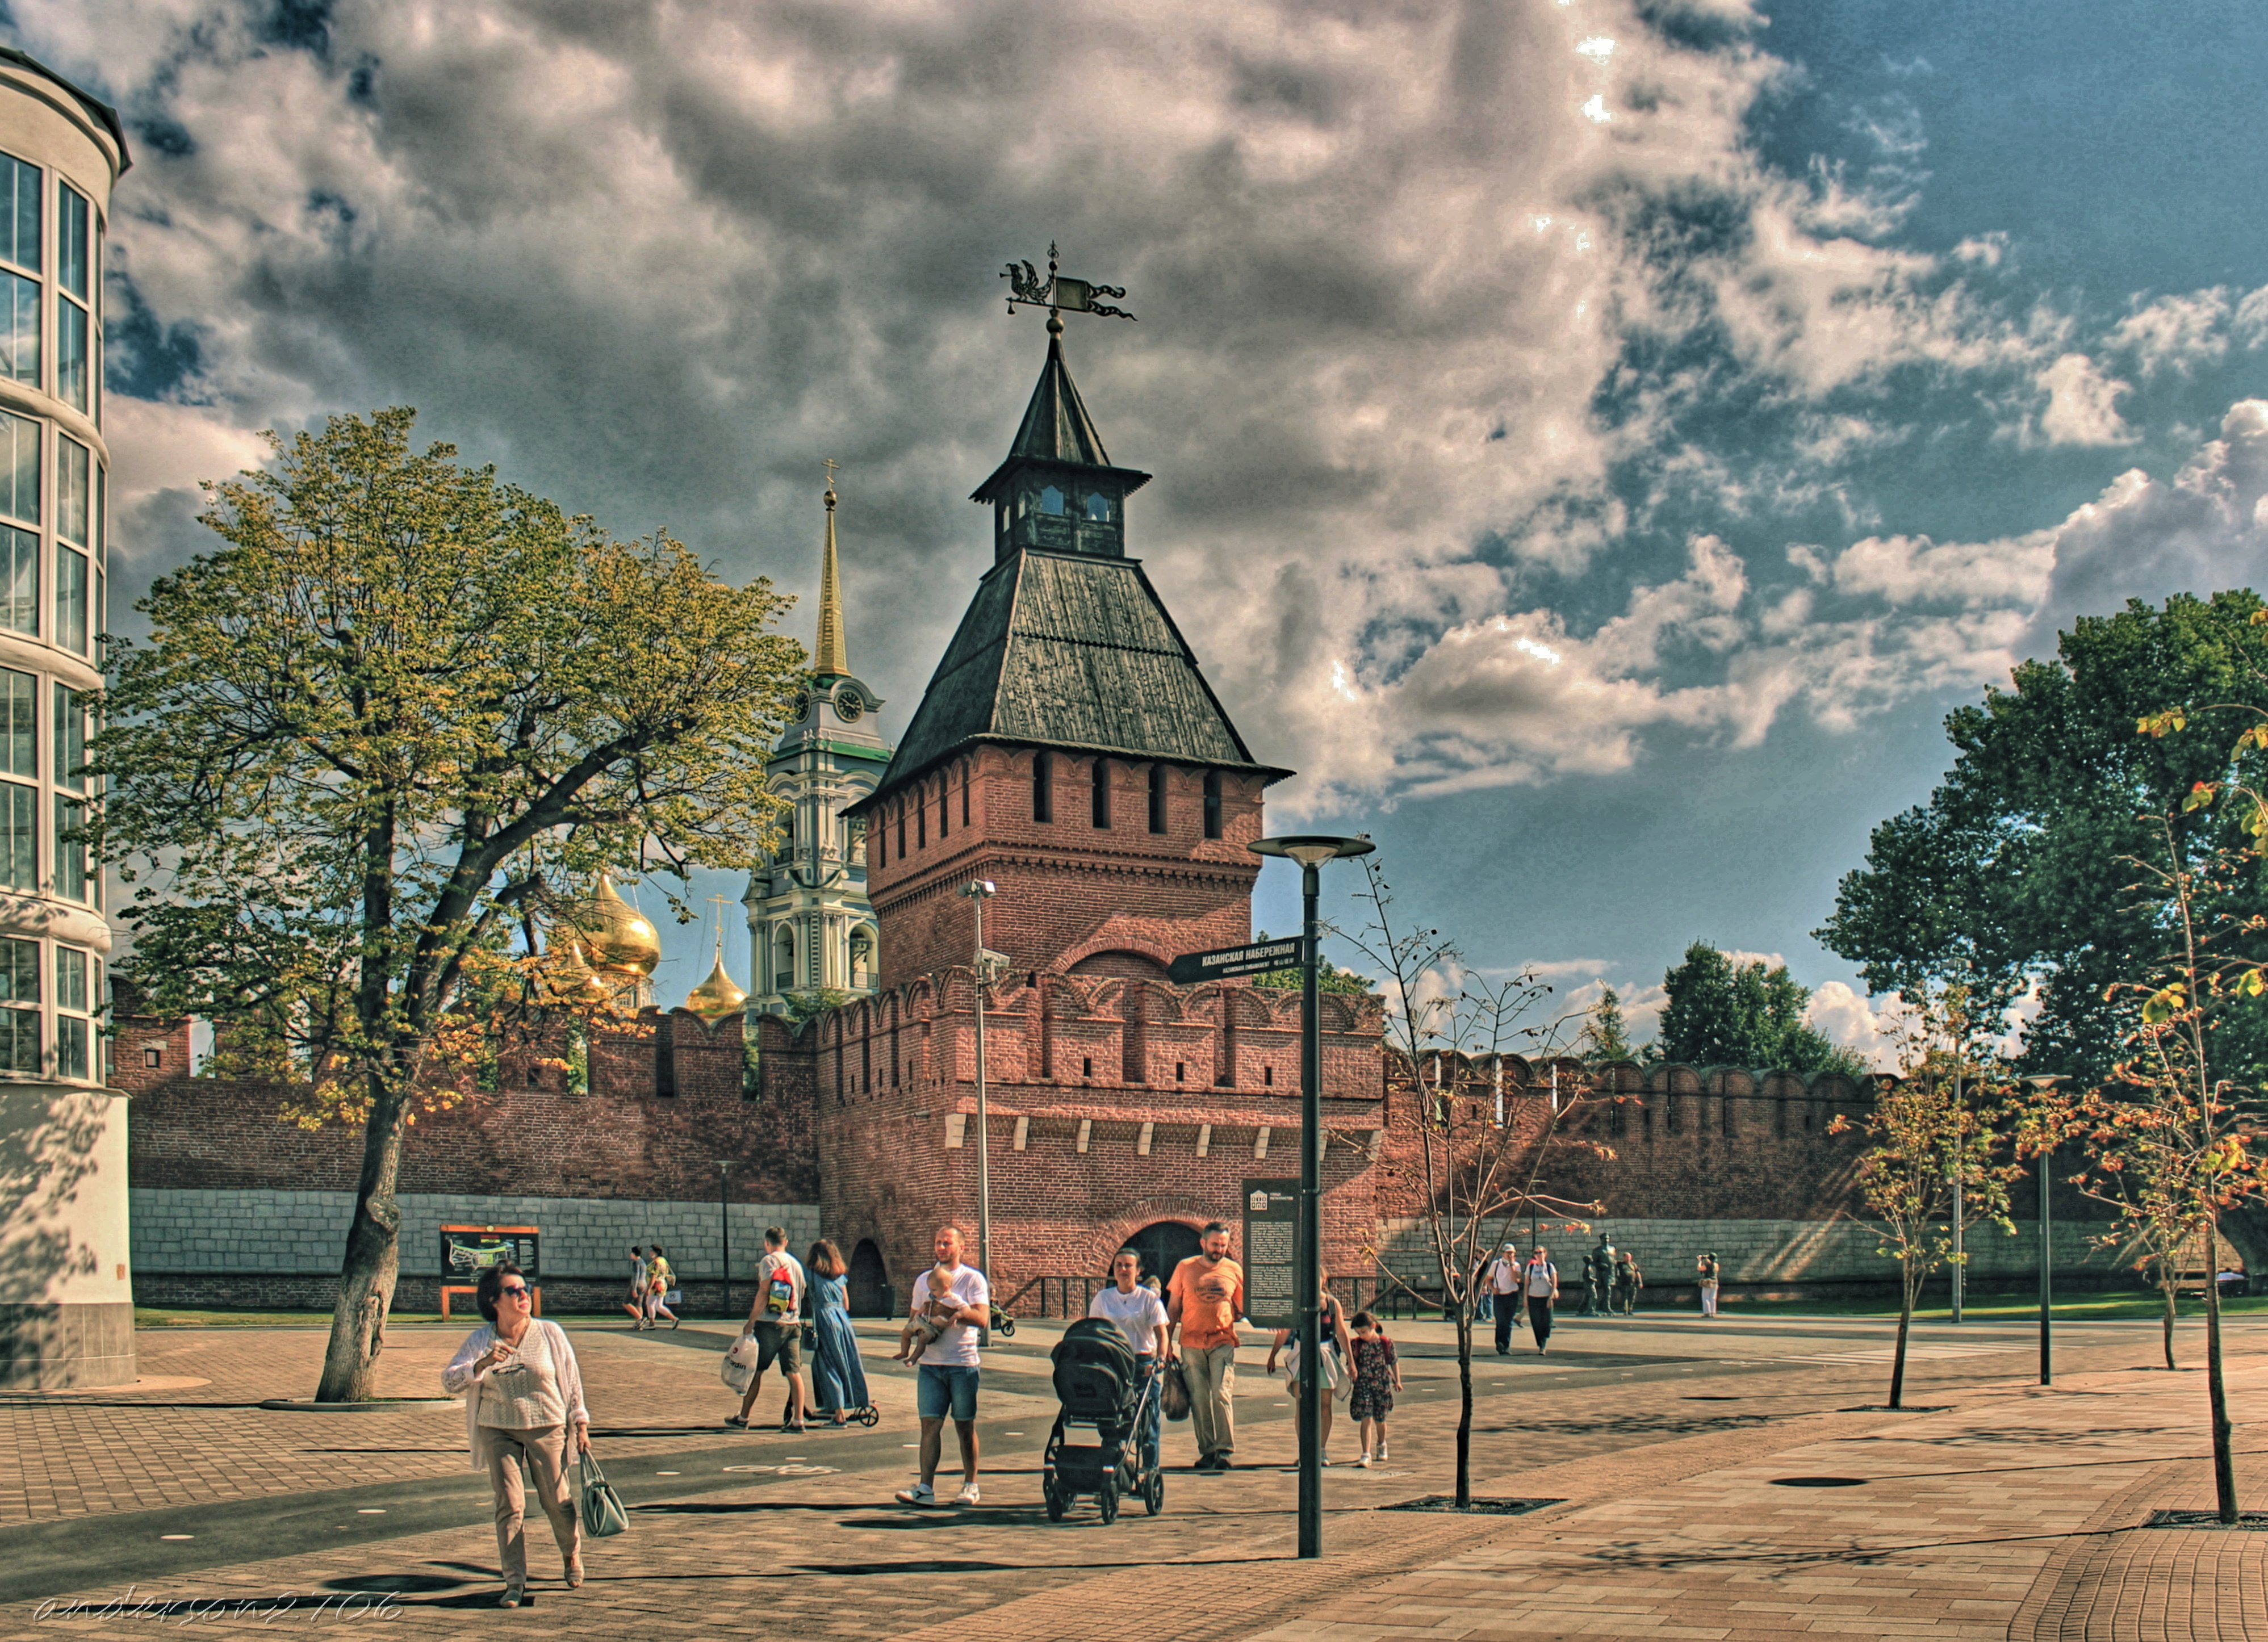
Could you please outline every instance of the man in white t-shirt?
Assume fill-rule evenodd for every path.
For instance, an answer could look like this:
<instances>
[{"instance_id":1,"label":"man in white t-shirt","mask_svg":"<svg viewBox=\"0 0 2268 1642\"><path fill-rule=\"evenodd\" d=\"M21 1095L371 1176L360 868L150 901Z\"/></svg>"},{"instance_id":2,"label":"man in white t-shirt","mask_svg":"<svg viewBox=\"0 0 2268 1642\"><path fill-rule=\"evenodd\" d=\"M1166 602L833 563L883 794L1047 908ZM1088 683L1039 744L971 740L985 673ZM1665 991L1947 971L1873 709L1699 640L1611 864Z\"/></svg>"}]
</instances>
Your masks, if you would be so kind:
<instances>
[{"instance_id":1,"label":"man in white t-shirt","mask_svg":"<svg viewBox=\"0 0 2268 1642\"><path fill-rule=\"evenodd\" d=\"M945 1325L935 1341L927 1346L917 1366L917 1410L921 1425L920 1482L896 1493L899 1502L920 1507L935 1506L934 1477L941 1459L943 1427L948 1415L954 1422L963 1466L964 1485L953 1502L961 1506L979 1504L976 1405L980 1368L978 1332L990 1325L989 1289L984 1275L961 1263L962 1240L958 1228L948 1226L937 1232L934 1245L936 1265L916 1280L911 1307Z\"/></svg>"},{"instance_id":2,"label":"man in white t-shirt","mask_svg":"<svg viewBox=\"0 0 2268 1642\"><path fill-rule=\"evenodd\" d=\"M805 1431L806 1388L800 1364L801 1318L807 1279L803 1265L784 1248L787 1234L780 1226L770 1226L764 1233L766 1252L756 1267L756 1291L747 1324L758 1344L758 1360L736 1417L727 1420L727 1425L746 1428L757 1399L765 1370L777 1362L790 1385L790 1400L783 1431Z\"/></svg>"},{"instance_id":3,"label":"man in white t-shirt","mask_svg":"<svg viewBox=\"0 0 2268 1642\"><path fill-rule=\"evenodd\" d=\"M1495 1355L1508 1356L1511 1333L1520 1313L1521 1284L1520 1264L1515 1245L1506 1241L1484 1273L1483 1291L1488 1297L1493 1312Z\"/></svg>"},{"instance_id":4,"label":"man in white t-shirt","mask_svg":"<svg viewBox=\"0 0 2268 1642\"><path fill-rule=\"evenodd\" d=\"M1546 1351L1553 1321L1553 1307L1560 1292L1556 1266L1548 1258L1548 1249L1538 1244L1523 1270L1523 1284L1530 1327L1541 1354Z\"/></svg>"},{"instance_id":5,"label":"man in white t-shirt","mask_svg":"<svg viewBox=\"0 0 2268 1642\"><path fill-rule=\"evenodd\" d=\"M1147 1385L1166 1354L1170 1316L1157 1292L1140 1285L1140 1255L1130 1248L1118 1252L1112 1263L1113 1284L1093 1297L1088 1315L1114 1322L1127 1337L1137 1355L1138 1388ZM1143 1462L1145 1470L1157 1465L1162 1426L1162 1395L1149 1397L1141 1435Z\"/></svg>"}]
</instances>

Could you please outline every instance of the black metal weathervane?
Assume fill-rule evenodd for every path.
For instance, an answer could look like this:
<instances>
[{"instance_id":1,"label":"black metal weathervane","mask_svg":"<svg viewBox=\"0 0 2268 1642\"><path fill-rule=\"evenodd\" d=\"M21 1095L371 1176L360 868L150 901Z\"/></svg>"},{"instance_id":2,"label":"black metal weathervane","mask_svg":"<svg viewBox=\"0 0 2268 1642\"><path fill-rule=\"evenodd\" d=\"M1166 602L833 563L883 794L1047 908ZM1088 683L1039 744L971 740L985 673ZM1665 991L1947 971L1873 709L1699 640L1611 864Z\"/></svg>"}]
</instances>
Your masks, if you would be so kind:
<instances>
[{"instance_id":1,"label":"black metal weathervane","mask_svg":"<svg viewBox=\"0 0 2268 1642\"><path fill-rule=\"evenodd\" d=\"M1049 248L1047 271L1043 278L1029 261L1010 262L1000 276L1011 281L1012 291L1007 306L1012 315L1020 305L1048 308L1049 332L1060 335L1060 312L1067 311L1134 320L1137 317L1119 307L1100 301L1099 298L1123 298L1127 294L1125 288L1085 281L1058 274L1058 247L1052 241Z\"/></svg>"}]
</instances>

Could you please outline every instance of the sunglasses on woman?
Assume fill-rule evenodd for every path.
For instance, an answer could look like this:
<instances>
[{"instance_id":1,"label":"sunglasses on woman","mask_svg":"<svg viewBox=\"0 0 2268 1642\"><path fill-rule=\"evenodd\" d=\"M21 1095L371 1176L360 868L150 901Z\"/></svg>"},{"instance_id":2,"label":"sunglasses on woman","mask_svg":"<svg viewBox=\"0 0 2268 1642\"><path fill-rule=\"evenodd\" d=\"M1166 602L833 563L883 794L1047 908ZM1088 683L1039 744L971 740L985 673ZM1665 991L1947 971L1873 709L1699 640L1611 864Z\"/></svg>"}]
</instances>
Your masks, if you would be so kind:
<instances>
[{"instance_id":1,"label":"sunglasses on woman","mask_svg":"<svg viewBox=\"0 0 2268 1642\"><path fill-rule=\"evenodd\" d=\"M500 1285L498 1292L504 1296L524 1298L527 1297L531 1292L529 1288L523 1285Z\"/></svg>"}]
</instances>

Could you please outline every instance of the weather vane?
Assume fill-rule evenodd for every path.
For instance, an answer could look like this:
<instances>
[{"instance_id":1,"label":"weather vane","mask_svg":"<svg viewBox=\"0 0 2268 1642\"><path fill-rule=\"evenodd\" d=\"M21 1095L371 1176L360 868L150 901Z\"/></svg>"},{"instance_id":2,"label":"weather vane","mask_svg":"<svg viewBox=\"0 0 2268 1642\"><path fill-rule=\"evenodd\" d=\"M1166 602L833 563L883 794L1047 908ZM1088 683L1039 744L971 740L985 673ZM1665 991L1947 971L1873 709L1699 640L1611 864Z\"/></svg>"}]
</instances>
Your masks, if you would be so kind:
<instances>
[{"instance_id":1,"label":"weather vane","mask_svg":"<svg viewBox=\"0 0 2268 1642\"><path fill-rule=\"evenodd\" d=\"M1122 298L1128 295L1124 288L1094 283L1059 275L1057 245L1049 243L1046 276L1042 277L1030 261L1009 263L1001 276L1011 280L1012 294L1007 303L1012 315L1020 305L1048 308L1051 332L1060 333L1060 312L1067 311L1134 320L1137 316L1096 299L1102 297Z\"/></svg>"}]
</instances>

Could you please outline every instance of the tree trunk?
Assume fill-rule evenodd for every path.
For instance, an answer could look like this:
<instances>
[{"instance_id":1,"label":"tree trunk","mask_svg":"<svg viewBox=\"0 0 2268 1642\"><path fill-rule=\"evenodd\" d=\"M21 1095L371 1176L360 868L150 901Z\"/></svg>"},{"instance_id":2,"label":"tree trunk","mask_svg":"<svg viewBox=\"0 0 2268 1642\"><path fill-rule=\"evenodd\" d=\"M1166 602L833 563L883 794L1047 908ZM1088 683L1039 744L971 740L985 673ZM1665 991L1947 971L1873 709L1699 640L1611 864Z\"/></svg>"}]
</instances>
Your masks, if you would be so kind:
<instances>
[{"instance_id":1,"label":"tree trunk","mask_svg":"<svg viewBox=\"0 0 2268 1642\"><path fill-rule=\"evenodd\" d=\"M316 1400L328 1402L369 1401L374 1392L375 1362L383 1346L383 1330L398 1282L400 1212L395 1197L401 1149L403 1105L399 1094L380 1086L375 1092L368 1125L354 1214L350 1225L338 1295Z\"/></svg>"},{"instance_id":2,"label":"tree trunk","mask_svg":"<svg viewBox=\"0 0 2268 1642\"><path fill-rule=\"evenodd\" d=\"M1903 1408L1903 1396L1911 1321L1915 1303L1915 1283L1910 1263L1902 1271L1901 1309L1896 1333L1889 1393L1887 1406L1894 1410Z\"/></svg>"},{"instance_id":3,"label":"tree trunk","mask_svg":"<svg viewBox=\"0 0 2268 1642\"><path fill-rule=\"evenodd\" d=\"M2176 1368L2175 1336L2177 1309L2176 1287L2172 1281L2165 1281L2161 1284L2164 1304L2164 1313L2162 1322L2162 1345L2166 1370L2173 1372Z\"/></svg>"},{"instance_id":4,"label":"tree trunk","mask_svg":"<svg viewBox=\"0 0 2268 1642\"><path fill-rule=\"evenodd\" d=\"M1470 1508L1470 1451L1474 1400L1471 1361L1473 1326L1472 1305L1469 1294L1466 1304L1459 1309L1457 1326L1457 1351L1461 1392L1461 1412L1456 1435L1454 1493L1454 1505L1458 1511Z\"/></svg>"},{"instance_id":5,"label":"tree trunk","mask_svg":"<svg viewBox=\"0 0 2268 1642\"><path fill-rule=\"evenodd\" d=\"M2205 1243L2208 1253L2205 1306L2207 1379L2213 1468L2218 1519L2224 1524L2234 1526L2239 1519L2233 1467L2232 1431L2224 1384L2219 1299L2217 1243L2214 1228L2208 1226Z\"/></svg>"}]
</instances>

